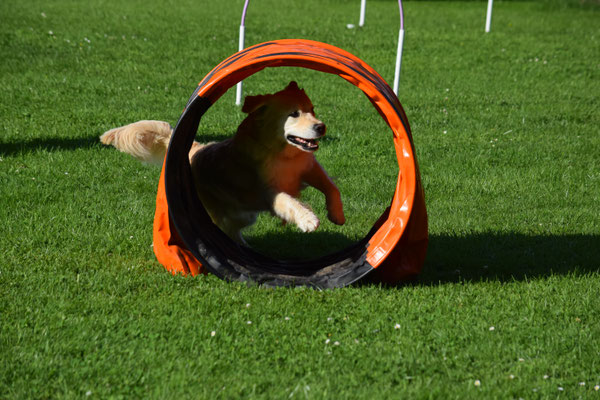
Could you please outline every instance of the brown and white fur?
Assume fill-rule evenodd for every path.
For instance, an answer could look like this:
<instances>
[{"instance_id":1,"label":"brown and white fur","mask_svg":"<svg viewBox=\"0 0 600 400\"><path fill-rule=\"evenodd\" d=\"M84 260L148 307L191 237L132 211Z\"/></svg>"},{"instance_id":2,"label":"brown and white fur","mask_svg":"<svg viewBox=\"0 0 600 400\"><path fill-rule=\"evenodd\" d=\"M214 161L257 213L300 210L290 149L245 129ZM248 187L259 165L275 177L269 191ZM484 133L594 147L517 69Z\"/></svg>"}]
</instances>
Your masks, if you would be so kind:
<instances>
[{"instance_id":1,"label":"brown and white fur","mask_svg":"<svg viewBox=\"0 0 600 400\"><path fill-rule=\"evenodd\" d=\"M233 137L220 142L204 144L194 142L189 154L193 174L198 194L213 222L233 240L244 243L241 233L242 229L254 223L259 212L270 211L285 222L295 224L303 232L313 232L319 225L319 220L312 210L297 199L302 189L309 184L325 194L329 220L341 226L345 221L340 192L313 154L318 148L318 140L325 135L325 125L315 117L312 103L304 91L293 81L284 90L273 94L246 97L242 111L248 114ZM129 125L107 131L100 138L102 143L113 146L146 162L162 163L173 130L168 123L159 121L140 121Z\"/></svg>"}]
</instances>

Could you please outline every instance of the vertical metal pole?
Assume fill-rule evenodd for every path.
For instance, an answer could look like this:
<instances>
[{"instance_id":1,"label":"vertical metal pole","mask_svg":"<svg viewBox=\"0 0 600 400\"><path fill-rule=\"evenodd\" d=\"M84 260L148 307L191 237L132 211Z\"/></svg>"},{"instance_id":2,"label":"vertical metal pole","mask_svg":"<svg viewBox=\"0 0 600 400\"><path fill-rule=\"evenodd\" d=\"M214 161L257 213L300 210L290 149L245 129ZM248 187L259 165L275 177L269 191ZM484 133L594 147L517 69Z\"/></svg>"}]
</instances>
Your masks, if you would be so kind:
<instances>
[{"instance_id":1,"label":"vertical metal pole","mask_svg":"<svg viewBox=\"0 0 600 400\"><path fill-rule=\"evenodd\" d=\"M245 27L244 25L240 25L239 34L239 42L238 51L244 50L245 46L244 44L245 40ZM243 81L239 81L236 87L236 98L235 102L236 106L241 104L242 92Z\"/></svg>"},{"instance_id":2,"label":"vertical metal pole","mask_svg":"<svg viewBox=\"0 0 600 400\"><path fill-rule=\"evenodd\" d=\"M402 2L401 0L398 0L400 17L400 27L398 41L397 55L396 57L395 74L393 88L394 94L398 95L399 84L401 68L402 57L404 36L405 31L404 30L404 18Z\"/></svg>"},{"instance_id":3,"label":"vertical metal pole","mask_svg":"<svg viewBox=\"0 0 600 400\"><path fill-rule=\"evenodd\" d=\"M486 19L485 32L490 32L491 27L492 9L493 4L493 0L488 0L488 4L487 11Z\"/></svg>"},{"instance_id":4,"label":"vertical metal pole","mask_svg":"<svg viewBox=\"0 0 600 400\"><path fill-rule=\"evenodd\" d=\"M247 9L250 0L246 0L244 5L239 31L239 38L238 51L244 50L245 46L245 20ZM235 104L240 106L242 95L242 81L239 81L236 87L236 97Z\"/></svg>"},{"instance_id":5,"label":"vertical metal pole","mask_svg":"<svg viewBox=\"0 0 600 400\"><path fill-rule=\"evenodd\" d=\"M366 2L366 0L361 0L360 13L359 23L359 27L360 27L364 26L365 20Z\"/></svg>"},{"instance_id":6,"label":"vertical metal pole","mask_svg":"<svg viewBox=\"0 0 600 400\"><path fill-rule=\"evenodd\" d=\"M400 29L399 32L398 44L396 61L394 82L393 86L393 90L396 95L398 95L399 84L401 65L403 48L404 34L404 29Z\"/></svg>"}]
</instances>

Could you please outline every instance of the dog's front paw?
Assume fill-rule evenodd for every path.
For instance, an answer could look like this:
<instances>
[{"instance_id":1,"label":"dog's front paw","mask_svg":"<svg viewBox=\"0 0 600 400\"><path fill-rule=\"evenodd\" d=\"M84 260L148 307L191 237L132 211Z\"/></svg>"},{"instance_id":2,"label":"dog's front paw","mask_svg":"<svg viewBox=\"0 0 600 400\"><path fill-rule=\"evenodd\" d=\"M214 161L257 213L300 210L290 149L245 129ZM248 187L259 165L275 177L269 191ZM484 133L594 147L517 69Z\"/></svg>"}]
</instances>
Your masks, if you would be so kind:
<instances>
[{"instance_id":1,"label":"dog's front paw","mask_svg":"<svg viewBox=\"0 0 600 400\"><path fill-rule=\"evenodd\" d=\"M310 211L306 210L307 211L297 218L295 222L300 230L304 232L312 232L316 230L319 226L320 222L316 215Z\"/></svg>"},{"instance_id":2,"label":"dog's front paw","mask_svg":"<svg viewBox=\"0 0 600 400\"><path fill-rule=\"evenodd\" d=\"M343 205L338 194L337 196L333 197L333 196L328 198L327 201L328 219L335 224L339 225L343 225L345 222L345 218L343 210Z\"/></svg>"},{"instance_id":3,"label":"dog's front paw","mask_svg":"<svg viewBox=\"0 0 600 400\"><path fill-rule=\"evenodd\" d=\"M344 225L345 221L345 217L342 209L333 209L328 211L328 219L335 224L340 225Z\"/></svg>"}]
</instances>

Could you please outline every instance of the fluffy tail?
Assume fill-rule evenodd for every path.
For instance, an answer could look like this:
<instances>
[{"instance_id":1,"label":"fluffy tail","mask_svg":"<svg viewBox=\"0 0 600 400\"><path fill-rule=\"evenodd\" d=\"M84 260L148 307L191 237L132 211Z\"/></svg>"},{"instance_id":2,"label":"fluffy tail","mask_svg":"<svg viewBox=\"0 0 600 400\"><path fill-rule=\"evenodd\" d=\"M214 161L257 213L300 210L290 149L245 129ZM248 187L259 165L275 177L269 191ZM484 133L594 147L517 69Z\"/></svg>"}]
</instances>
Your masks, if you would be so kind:
<instances>
[{"instance_id":1,"label":"fluffy tail","mask_svg":"<svg viewBox=\"0 0 600 400\"><path fill-rule=\"evenodd\" d=\"M112 145L119 150L129 154L142 161L162 165L169 143L172 132L172 128L167 122L148 120L143 120L122 127L111 129L100 136L100 141L106 145Z\"/></svg>"}]
</instances>

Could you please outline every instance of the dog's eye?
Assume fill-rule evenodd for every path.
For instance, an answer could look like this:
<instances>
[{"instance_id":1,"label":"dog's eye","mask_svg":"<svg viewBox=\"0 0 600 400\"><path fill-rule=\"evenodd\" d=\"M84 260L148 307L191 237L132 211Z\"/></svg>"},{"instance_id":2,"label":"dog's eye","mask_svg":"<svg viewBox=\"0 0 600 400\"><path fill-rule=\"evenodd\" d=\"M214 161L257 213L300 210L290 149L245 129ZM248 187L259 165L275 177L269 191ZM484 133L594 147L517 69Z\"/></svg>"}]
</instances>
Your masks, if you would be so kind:
<instances>
[{"instance_id":1,"label":"dog's eye","mask_svg":"<svg viewBox=\"0 0 600 400\"><path fill-rule=\"evenodd\" d=\"M300 112L299 111L295 111L291 113L290 112L289 117L296 118L300 116Z\"/></svg>"}]
</instances>

